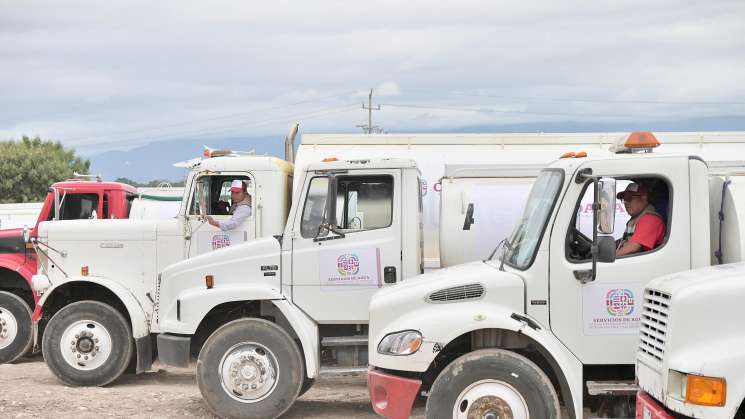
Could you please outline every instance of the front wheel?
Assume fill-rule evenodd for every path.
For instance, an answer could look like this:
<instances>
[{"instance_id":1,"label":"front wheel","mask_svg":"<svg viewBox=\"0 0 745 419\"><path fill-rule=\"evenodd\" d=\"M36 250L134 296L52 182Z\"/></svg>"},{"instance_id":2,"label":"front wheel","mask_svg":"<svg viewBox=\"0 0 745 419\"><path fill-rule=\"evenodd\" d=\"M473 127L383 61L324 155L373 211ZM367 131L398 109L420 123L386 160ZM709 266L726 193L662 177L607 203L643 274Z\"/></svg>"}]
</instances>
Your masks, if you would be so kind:
<instances>
[{"instance_id":1,"label":"front wheel","mask_svg":"<svg viewBox=\"0 0 745 419\"><path fill-rule=\"evenodd\" d=\"M42 350L45 361L52 372L64 383L73 386L103 386L112 382L121 376L128 366L133 355L134 346L130 326L122 314L108 304L95 301L80 301L66 306L54 315L48 323L43 338Z\"/></svg>"},{"instance_id":2,"label":"front wheel","mask_svg":"<svg viewBox=\"0 0 745 419\"><path fill-rule=\"evenodd\" d=\"M208 338L198 356L197 369L197 380L200 391L210 409L219 417L244 418L274 418L280 416L289 409L299 395L305 376L303 358L298 346L286 331L275 324L262 319L249 318L236 320L221 327Z\"/></svg>"},{"instance_id":3,"label":"front wheel","mask_svg":"<svg viewBox=\"0 0 745 419\"><path fill-rule=\"evenodd\" d=\"M31 310L24 300L14 294L2 291L0 291L0 364L13 362L30 351L32 344L32 333Z\"/></svg>"},{"instance_id":4,"label":"front wheel","mask_svg":"<svg viewBox=\"0 0 745 419\"><path fill-rule=\"evenodd\" d=\"M426 415L428 419L485 417L522 419L527 418L558 418L560 414L558 398L550 380L542 370L527 358L513 352L499 349L483 349L461 356L449 365L440 373L432 386L426 407Z\"/></svg>"}]
</instances>

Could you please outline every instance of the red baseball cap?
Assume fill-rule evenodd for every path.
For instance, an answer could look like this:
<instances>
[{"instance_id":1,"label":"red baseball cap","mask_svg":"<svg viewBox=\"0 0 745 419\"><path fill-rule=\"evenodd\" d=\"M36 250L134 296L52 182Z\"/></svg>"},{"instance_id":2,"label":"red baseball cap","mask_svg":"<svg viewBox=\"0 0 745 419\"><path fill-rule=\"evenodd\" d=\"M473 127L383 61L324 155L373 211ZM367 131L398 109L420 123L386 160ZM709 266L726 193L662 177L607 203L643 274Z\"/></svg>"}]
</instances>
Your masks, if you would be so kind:
<instances>
[{"instance_id":1,"label":"red baseball cap","mask_svg":"<svg viewBox=\"0 0 745 419\"><path fill-rule=\"evenodd\" d=\"M247 188L247 187L246 183L241 180L233 180L231 184L230 191L233 192L246 192Z\"/></svg>"},{"instance_id":2,"label":"red baseball cap","mask_svg":"<svg viewBox=\"0 0 745 419\"><path fill-rule=\"evenodd\" d=\"M648 195L648 189L645 185L637 183L632 182L626 187L625 191L619 192L617 195L617 199L627 200L626 199L627 196L629 198L633 196Z\"/></svg>"}]
</instances>

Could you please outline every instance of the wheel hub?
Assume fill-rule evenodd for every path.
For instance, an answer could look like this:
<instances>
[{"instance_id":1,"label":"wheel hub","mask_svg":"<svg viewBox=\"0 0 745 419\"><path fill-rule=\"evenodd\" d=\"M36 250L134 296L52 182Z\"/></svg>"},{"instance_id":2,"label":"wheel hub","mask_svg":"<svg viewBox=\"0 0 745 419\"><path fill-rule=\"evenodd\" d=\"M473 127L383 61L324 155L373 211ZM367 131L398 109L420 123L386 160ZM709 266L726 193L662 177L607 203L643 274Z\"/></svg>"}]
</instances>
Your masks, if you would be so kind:
<instances>
[{"instance_id":1,"label":"wheel hub","mask_svg":"<svg viewBox=\"0 0 745 419\"><path fill-rule=\"evenodd\" d=\"M499 397L491 396L485 396L479 398L471 403L467 415L468 418L499 419L510 419L514 418L512 410L507 402Z\"/></svg>"},{"instance_id":2,"label":"wheel hub","mask_svg":"<svg viewBox=\"0 0 745 419\"><path fill-rule=\"evenodd\" d=\"M18 324L14 315L8 310L3 307L0 307L0 349L4 349L12 344L16 338L18 333Z\"/></svg>"},{"instance_id":3,"label":"wheel hub","mask_svg":"<svg viewBox=\"0 0 745 419\"><path fill-rule=\"evenodd\" d=\"M529 419L529 410L527 404L522 394L510 384L501 380L485 379L471 384L460 393L453 408L453 418L466 419Z\"/></svg>"},{"instance_id":4,"label":"wheel hub","mask_svg":"<svg viewBox=\"0 0 745 419\"><path fill-rule=\"evenodd\" d=\"M235 346L227 352L220 365L222 385L231 397L245 403L253 403L261 400L271 393L276 385L279 372L276 359L272 353L259 344L249 343L243 343Z\"/></svg>"},{"instance_id":5,"label":"wheel hub","mask_svg":"<svg viewBox=\"0 0 745 419\"><path fill-rule=\"evenodd\" d=\"M65 329L62 335L60 347L65 361L71 366L79 370L92 370L104 364L110 355L112 346L111 341L111 337L107 329L97 322L89 320L81 320L73 323Z\"/></svg>"}]
</instances>

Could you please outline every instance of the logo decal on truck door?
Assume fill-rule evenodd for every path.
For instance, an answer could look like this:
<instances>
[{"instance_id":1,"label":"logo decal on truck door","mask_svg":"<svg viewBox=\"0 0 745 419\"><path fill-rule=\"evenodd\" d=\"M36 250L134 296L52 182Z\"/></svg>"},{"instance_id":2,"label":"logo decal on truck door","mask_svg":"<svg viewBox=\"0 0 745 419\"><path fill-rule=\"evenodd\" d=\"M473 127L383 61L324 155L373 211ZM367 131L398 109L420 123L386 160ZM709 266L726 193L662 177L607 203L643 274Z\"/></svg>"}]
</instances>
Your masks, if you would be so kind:
<instances>
[{"instance_id":1,"label":"logo decal on truck door","mask_svg":"<svg viewBox=\"0 0 745 419\"><path fill-rule=\"evenodd\" d=\"M642 302L635 296L642 295L643 289L642 284L616 283L594 283L583 286L582 295L583 329L585 335L637 334L640 326L641 319L639 315Z\"/></svg>"},{"instance_id":2,"label":"logo decal on truck door","mask_svg":"<svg viewBox=\"0 0 745 419\"><path fill-rule=\"evenodd\" d=\"M342 289L337 287L350 286L372 288L381 287L380 248L367 248L345 249L323 251L319 253L319 278L322 289Z\"/></svg>"}]
</instances>

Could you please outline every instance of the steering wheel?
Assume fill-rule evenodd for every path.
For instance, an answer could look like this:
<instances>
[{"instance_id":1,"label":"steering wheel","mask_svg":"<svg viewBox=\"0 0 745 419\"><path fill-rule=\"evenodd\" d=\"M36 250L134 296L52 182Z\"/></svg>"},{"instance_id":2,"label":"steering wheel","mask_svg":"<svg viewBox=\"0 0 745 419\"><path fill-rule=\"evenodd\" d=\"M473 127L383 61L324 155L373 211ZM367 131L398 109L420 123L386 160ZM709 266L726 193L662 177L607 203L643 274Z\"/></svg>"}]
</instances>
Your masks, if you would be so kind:
<instances>
[{"instance_id":1,"label":"steering wheel","mask_svg":"<svg viewBox=\"0 0 745 419\"><path fill-rule=\"evenodd\" d=\"M592 239L589 238L576 228L572 230L572 234L569 239L569 255L572 259L581 260L589 259L592 246Z\"/></svg>"}]
</instances>

